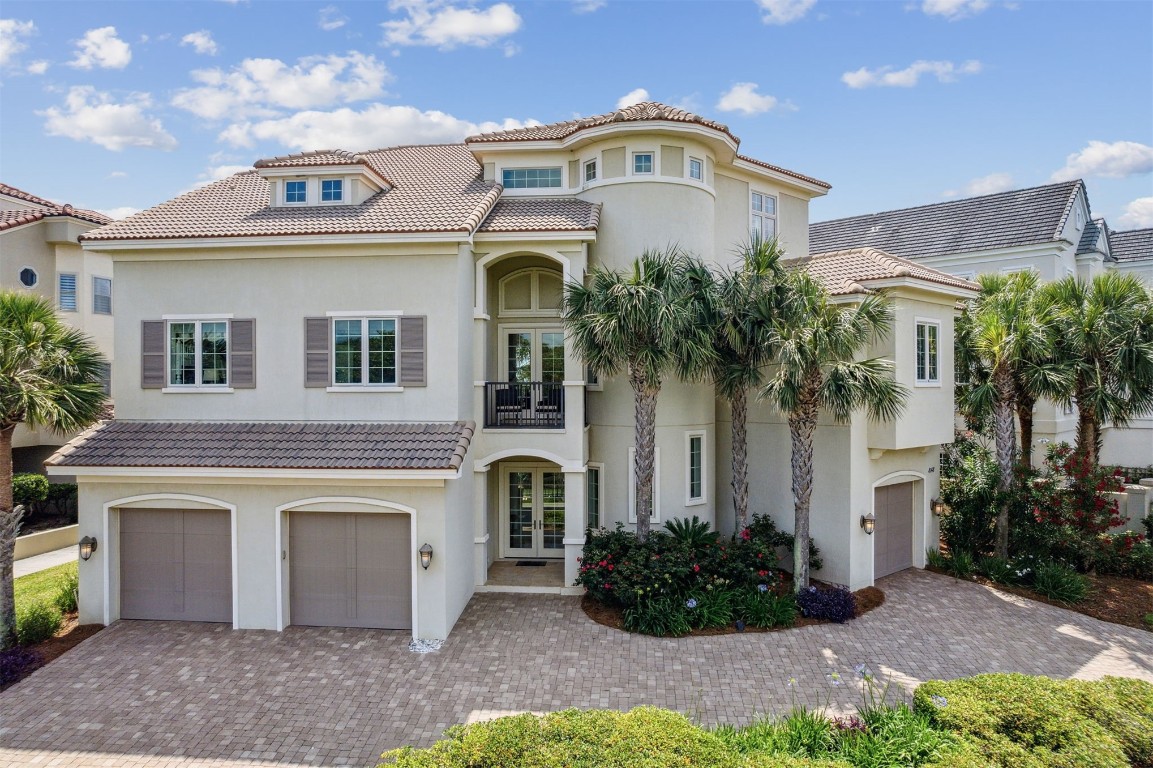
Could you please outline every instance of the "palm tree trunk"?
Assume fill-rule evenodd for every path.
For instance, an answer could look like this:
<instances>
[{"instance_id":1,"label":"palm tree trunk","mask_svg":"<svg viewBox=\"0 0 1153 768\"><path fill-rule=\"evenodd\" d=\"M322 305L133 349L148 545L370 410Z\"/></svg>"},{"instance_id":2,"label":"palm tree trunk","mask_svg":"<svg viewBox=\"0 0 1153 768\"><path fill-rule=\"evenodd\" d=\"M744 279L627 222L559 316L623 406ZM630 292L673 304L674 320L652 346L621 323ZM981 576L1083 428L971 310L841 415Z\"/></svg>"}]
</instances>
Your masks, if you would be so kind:
<instances>
[{"instance_id":1,"label":"palm tree trunk","mask_svg":"<svg viewBox=\"0 0 1153 768\"><path fill-rule=\"evenodd\" d=\"M747 391L742 386L732 393L731 401L732 431L732 488L737 534L748 526L748 471L747 448Z\"/></svg>"},{"instance_id":2,"label":"palm tree trunk","mask_svg":"<svg viewBox=\"0 0 1153 768\"><path fill-rule=\"evenodd\" d=\"M793 570L794 588L797 593L809 586L809 540L811 495L814 475L813 452L813 441L818 415L818 407L812 394L805 394L797 410L788 416L792 446L792 485L795 507Z\"/></svg>"},{"instance_id":3,"label":"palm tree trunk","mask_svg":"<svg viewBox=\"0 0 1153 768\"><path fill-rule=\"evenodd\" d=\"M13 509L12 482L13 475L12 454L12 438L16 425L0 428L0 650L6 650L16 645L16 630L13 573L13 566L15 542L20 526L22 513L16 513Z\"/></svg>"},{"instance_id":4,"label":"palm tree trunk","mask_svg":"<svg viewBox=\"0 0 1153 768\"><path fill-rule=\"evenodd\" d=\"M650 521L653 498L653 486L655 459L655 428L657 396L660 389L650 387L642 374L634 370L630 375L635 401L635 507L637 522L637 539L642 542L647 540L650 530Z\"/></svg>"},{"instance_id":5,"label":"palm tree trunk","mask_svg":"<svg viewBox=\"0 0 1153 768\"><path fill-rule=\"evenodd\" d=\"M1021 444L1021 463L1026 467L1032 466L1033 418L1033 408L1036 400L1018 392L1016 411L1020 428Z\"/></svg>"},{"instance_id":6,"label":"palm tree trunk","mask_svg":"<svg viewBox=\"0 0 1153 768\"><path fill-rule=\"evenodd\" d=\"M1009 525L1009 494L1012 489L1016 434L1014 420L1014 403L1012 381L1007 372L1002 369L994 370L996 394L993 412L996 458L999 469L998 491L1001 498L996 523L996 533L995 548L997 557L1008 559Z\"/></svg>"}]
</instances>

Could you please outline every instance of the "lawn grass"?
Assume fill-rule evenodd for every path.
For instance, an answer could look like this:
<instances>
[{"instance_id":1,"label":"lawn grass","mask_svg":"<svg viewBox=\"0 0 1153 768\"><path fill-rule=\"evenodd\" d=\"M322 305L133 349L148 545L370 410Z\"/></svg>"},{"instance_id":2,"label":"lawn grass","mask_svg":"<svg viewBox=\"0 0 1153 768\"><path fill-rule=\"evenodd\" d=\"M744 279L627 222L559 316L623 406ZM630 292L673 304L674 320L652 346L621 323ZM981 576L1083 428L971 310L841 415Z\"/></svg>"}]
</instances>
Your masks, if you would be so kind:
<instances>
[{"instance_id":1,"label":"lawn grass","mask_svg":"<svg viewBox=\"0 0 1153 768\"><path fill-rule=\"evenodd\" d=\"M69 562L41 571L14 579L15 602L18 612L23 605L39 601L51 601L55 596L59 588L60 580L69 572L76 573L79 565L75 562Z\"/></svg>"}]
</instances>

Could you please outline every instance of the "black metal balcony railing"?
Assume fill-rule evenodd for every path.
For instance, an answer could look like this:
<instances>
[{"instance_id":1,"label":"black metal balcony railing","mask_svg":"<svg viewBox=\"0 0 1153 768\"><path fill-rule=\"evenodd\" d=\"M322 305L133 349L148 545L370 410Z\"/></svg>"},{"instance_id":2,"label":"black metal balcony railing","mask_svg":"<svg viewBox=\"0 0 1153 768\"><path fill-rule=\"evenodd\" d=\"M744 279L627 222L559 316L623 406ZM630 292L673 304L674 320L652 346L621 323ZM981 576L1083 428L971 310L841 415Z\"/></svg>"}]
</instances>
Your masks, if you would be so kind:
<instances>
[{"instance_id":1,"label":"black metal balcony railing","mask_svg":"<svg viewBox=\"0 0 1153 768\"><path fill-rule=\"evenodd\" d=\"M540 428L563 429L565 424L564 388L561 382L485 382L485 428Z\"/></svg>"}]
</instances>

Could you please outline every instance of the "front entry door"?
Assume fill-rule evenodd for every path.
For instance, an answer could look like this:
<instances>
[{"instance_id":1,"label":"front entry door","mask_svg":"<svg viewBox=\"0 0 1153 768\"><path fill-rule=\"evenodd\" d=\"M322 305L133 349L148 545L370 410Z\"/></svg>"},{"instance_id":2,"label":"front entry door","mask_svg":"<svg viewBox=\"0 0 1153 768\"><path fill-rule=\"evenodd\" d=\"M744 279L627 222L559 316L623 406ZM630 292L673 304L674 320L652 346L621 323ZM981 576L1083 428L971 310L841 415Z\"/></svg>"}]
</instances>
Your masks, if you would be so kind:
<instances>
[{"instance_id":1,"label":"front entry door","mask_svg":"<svg viewBox=\"0 0 1153 768\"><path fill-rule=\"evenodd\" d=\"M518 557L537 558L564 557L565 480L563 472L553 468L529 465L508 465L503 468L501 487L501 557Z\"/></svg>"}]
</instances>

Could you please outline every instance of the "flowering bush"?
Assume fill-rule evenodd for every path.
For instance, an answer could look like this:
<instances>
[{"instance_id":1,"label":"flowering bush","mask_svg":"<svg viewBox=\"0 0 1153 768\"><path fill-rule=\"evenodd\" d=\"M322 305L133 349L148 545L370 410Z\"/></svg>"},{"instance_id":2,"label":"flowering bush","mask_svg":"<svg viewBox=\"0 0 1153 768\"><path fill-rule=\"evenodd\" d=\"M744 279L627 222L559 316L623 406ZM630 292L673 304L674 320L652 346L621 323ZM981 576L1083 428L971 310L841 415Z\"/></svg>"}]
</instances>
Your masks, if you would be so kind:
<instances>
[{"instance_id":1,"label":"flowering bush","mask_svg":"<svg viewBox=\"0 0 1153 768\"><path fill-rule=\"evenodd\" d=\"M1062 443L1049 448L1045 462L1045 472L1040 482L1035 483L1039 499L1033 510L1035 520L1059 526L1067 526L1082 534L1098 535L1127 522L1128 518L1121 515L1116 501L1106 495L1122 491L1124 478L1120 469L1109 470L1093 464L1090 459L1076 454L1068 444Z\"/></svg>"},{"instance_id":2,"label":"flowering bush","mask_svg":"<svg viewBox=\"0 0 1153 768\"><path fill-rule=\"evenodd\" d=\"M796 602L803 615L809 618L829 620L838 623L843 623L856 617L856 605L854 595L843 587L819 589L813 585L796 595Z\"/></svg>"}]
</instances>

